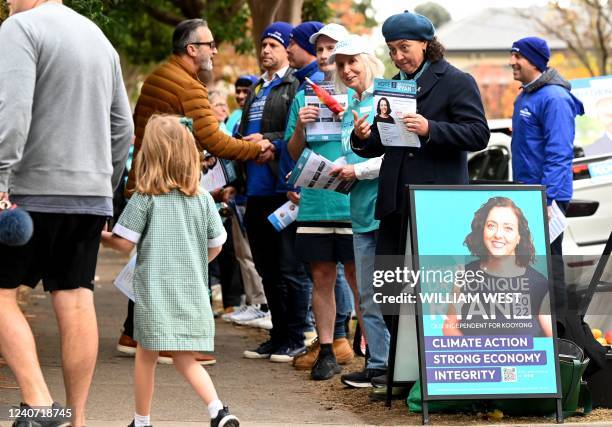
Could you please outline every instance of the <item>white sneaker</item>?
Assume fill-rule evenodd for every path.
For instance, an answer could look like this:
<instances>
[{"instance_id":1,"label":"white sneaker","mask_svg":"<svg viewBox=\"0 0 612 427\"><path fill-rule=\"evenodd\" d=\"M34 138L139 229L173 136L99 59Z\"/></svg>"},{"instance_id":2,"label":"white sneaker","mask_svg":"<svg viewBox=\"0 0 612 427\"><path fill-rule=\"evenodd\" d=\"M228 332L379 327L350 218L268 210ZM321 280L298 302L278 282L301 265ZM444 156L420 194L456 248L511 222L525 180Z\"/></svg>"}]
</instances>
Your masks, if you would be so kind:
<instances>
[{"instance_id":1,"label":"white sneaker","mask_svg":"<svg viewBox=\"0 0 612 427\"><path fill-rule=\"evenodd\" d=\"M267 312L261 311L259 305L252 305L248 306L246 310L240 313L235 316L232 316L232 321L240 325L244 325L244 323L253 320L263 317L270 314Z\"/></svg>"},{"instance_id":2,"label":"white sneaker","mask_svg":"<svg viewBox=\"0 0 612 427\"><path fill-rule=\"evenodd\" d=\"M224 313L221 317L222 320L227 322L231 322L233 321L233 317L245 311L248 307L247 305L242 305L235 308L234 311L228 313Z\"/></svg>"},{"instance_id":3,"label":"white sneaker","mask_svg":"<svg viewBox=\"0 0 612 427\"><path fill-rule=\"evenodd\" d=\"M273 326L272 323L270 314L267 314L266 316L258 318L245 322L241 323L241 325L264 329L265 330L271 330Z\"/></svg>"}]
</instances>

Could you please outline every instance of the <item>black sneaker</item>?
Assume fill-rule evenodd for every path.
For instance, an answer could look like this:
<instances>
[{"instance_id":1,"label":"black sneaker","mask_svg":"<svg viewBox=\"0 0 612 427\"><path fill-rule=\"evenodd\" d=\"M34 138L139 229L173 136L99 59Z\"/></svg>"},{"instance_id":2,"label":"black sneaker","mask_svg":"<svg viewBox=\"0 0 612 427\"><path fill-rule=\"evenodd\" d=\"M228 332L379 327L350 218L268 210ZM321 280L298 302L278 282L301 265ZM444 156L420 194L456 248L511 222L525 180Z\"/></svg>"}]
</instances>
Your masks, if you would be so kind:
<instances>
[{"instance_id":1,"label":"black sneaker","mask_svg":"<svg viewBox=\"0 0 612 427\"><path fill-rule=\"evenodd\" d=\"M316 380L327 380L331 378L336 374L341 373L342 369L338 364L334 355L333 354L323 355L325 356L319 355L312 368L311 373L311 379Z\"/></svg>"},{"instance_id":2,"label":"black sneaker","mask_svg":"<svg viewBox=\"0 0 612 427\"><path fill-rule=\"evenodd\" d=\"M378 376L376 376L371 379L371 383L373 387L377 388L382 387L386 387L387 385L387 372L383 374Z\"/></svg>"},{"instance_id":3,"label":"black sneaker","mask_svg":"<svg viewBox=\"0 0 612 427\"><path fill-rule=\"evenodd\" d=\"M226 406L221 410L220 410L216 418L211 420L211 427L239 427L240 423L237 417L233 415L231 415L227 406Z\"/></svg>"},{"instance_id":4,"label":"black sneaker","mask_svg":"<svg viewBox=\"0 0 612 427\"><path fill-rule=\"evenodd\" d=\"M350 387L357 388L365 388L372 387L372 378L385 374L386 374L386 370L382 369L371 369L367 368L359 372L354 372L342 375L341 378L341 382L346 385Z\"/></svg>"},{"instance_id":5,"label":"black sneaker","mask_svg":"<svg viewBox=\"0 0 612 427\"><path fill-rule=\"evenodd\" d=\"M71 411L68 411L57 402L53 402L52 407L32 407L22 402L19 409L24 415L17 418L12 425L14 427L69 427L71 424L69 415ZM28 412L31 414L35 413L37 409L41 410L52 410L51 417L33 416L28 416Z\"/></svg>"},{"instance_id":6,"label":"black sneaker","mask_svg":"<svg viewBox=\"0 0 612 427\"><path fill-rule=\"evenodd\" d=\"M295 357L306 352L307 348L303 344L291 345L283 345L275 352L270 356L270 361L275 362L288 363L293 361Z\"/></svg>"},{"instance_id":7,"label":"black sneaker","mask_svg":"<svg viewBox=\"0 0 612 427\"><path fill-rule=\"evenodd\" d=\"M259 345L256 349L252 350L248 350L244 351L243 356L250 359L265 359L270 358L271 354L275 353L281 346L275 342L271 340L269 340Z\"/></svg>"},{"instance_id":8,"label":"black sneaker","mask_svg":"<svg viewBox=\"0 0 612 427\"><path fill-rule=\"evenodd\" d=\"M134 419L128 427L135 427L135 422ZM154 427L151 425L147 426L145 427Z\"/></svg>"}]
</instances>

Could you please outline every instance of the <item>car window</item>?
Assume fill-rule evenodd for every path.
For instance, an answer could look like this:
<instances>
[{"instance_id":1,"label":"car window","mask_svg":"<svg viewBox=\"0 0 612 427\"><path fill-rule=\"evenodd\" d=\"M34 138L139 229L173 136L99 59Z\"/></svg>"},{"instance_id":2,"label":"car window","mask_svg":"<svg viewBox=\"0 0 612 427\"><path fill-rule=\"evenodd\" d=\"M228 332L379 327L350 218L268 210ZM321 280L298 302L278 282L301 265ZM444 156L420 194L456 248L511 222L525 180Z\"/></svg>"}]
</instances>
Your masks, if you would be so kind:
<instances>
[{"instance_id":1,"label":"car window","mask_svg":"<svg viewBox=\"0 0 612 427\"><path fill-rule=\"evenodd\" d=\"M508 180L508 168L509 158L508 151L502 147L496 147L489 150L489 159L486 166L483 170L481 179L488 180Z\"/></svg>"},{"instance_id":2,"label":"car window","mask_svg":"<svg viewBox=\"0 0 612 427\"><path fill-rule=\"evenodd\" d=\"M508 150L504 147L496 146L498 147L490 147L489 149L477 154L470 159L468 164L468 168L470 180L482 180L501 181L509 179L509 155Z\"/></svg>"},{"instance_id":3,"label":"car window","mask_svg":"<svg viewBox=\"0 0 612 427\"><path fill-rule=\"evenodd\" d=\"M476 180L481 179L481 172L486 165L488 158L488 154L489 150L477 154L470 159L468 163L468 171L470 180Z\"/></svg>"}]
</instances>

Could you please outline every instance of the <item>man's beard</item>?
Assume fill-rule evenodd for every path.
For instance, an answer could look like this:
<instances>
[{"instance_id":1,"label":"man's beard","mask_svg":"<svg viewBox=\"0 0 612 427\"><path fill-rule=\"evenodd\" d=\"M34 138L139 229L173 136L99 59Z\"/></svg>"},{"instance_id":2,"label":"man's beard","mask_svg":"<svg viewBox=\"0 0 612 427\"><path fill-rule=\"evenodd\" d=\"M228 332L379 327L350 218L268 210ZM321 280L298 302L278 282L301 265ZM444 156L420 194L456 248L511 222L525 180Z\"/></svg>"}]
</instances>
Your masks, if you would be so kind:
<instances>
[{"instance_id":1,"label":"man's beard","mask_svg":"<svg viewBox=\"0 0 612 427\"><path fill-rule=\"evenodd\" d=\"M212 71L213 69L213 63L211 58L206 58L205 60L201 61L201 65L200 67L202 71Z\"/></svg>"}]
</instances>

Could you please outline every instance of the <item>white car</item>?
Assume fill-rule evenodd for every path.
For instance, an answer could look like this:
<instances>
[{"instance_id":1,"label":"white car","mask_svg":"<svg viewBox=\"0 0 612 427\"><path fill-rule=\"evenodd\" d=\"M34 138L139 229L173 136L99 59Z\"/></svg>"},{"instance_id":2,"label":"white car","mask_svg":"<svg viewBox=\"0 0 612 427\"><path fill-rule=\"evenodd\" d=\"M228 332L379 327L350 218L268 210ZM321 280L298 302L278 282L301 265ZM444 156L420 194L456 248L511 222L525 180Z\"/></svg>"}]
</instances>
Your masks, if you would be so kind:
<instances>
[{"instance_id":1,"label":"white car","mask_svg":"<svg viewBox=\"0 0 612 427\"><path fill-rule=\"evenodd\" d=\"M612 154L584 157L584 151L579 147L574 148L573 173L574 177L573 198L567 211L568 227L564 234L563 247L565 266L565 279L569 286L584 288L588 286L594 271L595 266L604 249L606 242L612 231ZM511 120L489 120L491 132L490 140L486 149L469 155L468 166L471 183L499 183L512 181L512 170L510 145L511 137Z\"/></svg>"}]
</instances>

